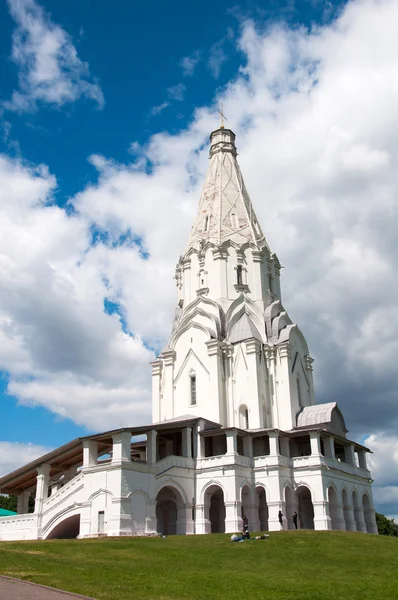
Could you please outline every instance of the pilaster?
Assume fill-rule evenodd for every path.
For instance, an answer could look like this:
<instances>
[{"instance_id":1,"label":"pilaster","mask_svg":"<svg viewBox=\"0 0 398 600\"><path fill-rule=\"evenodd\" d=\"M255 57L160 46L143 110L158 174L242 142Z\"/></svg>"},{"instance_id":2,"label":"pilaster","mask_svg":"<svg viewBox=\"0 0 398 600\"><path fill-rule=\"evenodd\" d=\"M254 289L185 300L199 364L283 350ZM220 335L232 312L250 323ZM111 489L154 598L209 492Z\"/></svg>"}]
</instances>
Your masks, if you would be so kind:
<instances>
[{"instance_id":1,"label":"pilaster","mask_svg":"<svg viewBox=\"0 0 398 600\"><path fill-rule=\"evenodd\" d=\"M213 261L214 267L214 275L212 278L212 297L219 299L224 299L228 298L227 265L227 260L229 255L227 249L222 249L218 247L212 250Z\"/></svg>"},{"instance_id":2,"label":"pilaster","mask_svg":"<svg viewBox=\"0 0 398 600\"><path fill-rule=\"evenodd\" d=\"M223 375L224 375L222 365L222 355L223 343L215 339L206 342L207 351L209 358L210 383L214 396L213 404L214 408L214 416L212 417L215 422L219 422L221 425L226 426L226 412Z\"/></svg>"},{"instance_id":3,"label":"pilaster","mask_svg":"<svg viewBox=\"0 0 398 600\"><path fill-rule=\"evenodd\" d=\"M164 379L163 394L160 419L161 420L169 419L174 417L174 367L176 355L175 351L170 349L162 352L161 356L164 361L164 373L163 375Z\"/></svg>"},{"instance_id":4,"label":"pilaster","mask_svg":"<svg viewBox=\"0 0 398 600\"><path fill-rule=\"evenodd\" d=\"M261 428L263 425L262 420L260 395L259 368L259 359L261 347L261 342L254 338L253 338L245 342L248 371L248 394L247 392L249 415L249 428Z\"/></svg>"},{"instance_id":5,"label":"pilaster","mask_svg":"<svg viewBox=\"0 0 398 600\"><path fill-rule=\"evenodd\" d=\"M161 400L160 396L161 386L161 381L162 367L163 363L161 359L157 358L154 362L150 363L152 368L152 418L153 422L159 422L161 418L160 404Z\"/></svg>"},{"instance_id":6,"label":"pilaster","mask_svg":"<svg viewBox=\"0 0 398 600\"><path fill-rule=\"evenodd\" d=\"M116 434L112 436L113 443L112 452L112 464L131 463L131 431L124 431Z\"/></svg>"},{"instance_id":7,"label":"pilaster","mask_svg":"<svg viewBox=\"0 0 398 600\"><path fill-rule=\"evenodd\" d=\"M146 458L148 464L152 464L157 462L157 431L152 429L152 430L148 431L146 435L147 435Z\"/></svg>"},{"instance_id":8,"label":"pilaster","mask_svg":"<svg viewBox=\"0 0 398 600\"><path fill-rule=\"evenodd\" d=\"M265 296L264 291L263 272L264 266L264 255L262 251L252 250L253 268L254 283L253 288L253 293L255 301L260 301L264 300Z\"/></svg>"}]
</instances>

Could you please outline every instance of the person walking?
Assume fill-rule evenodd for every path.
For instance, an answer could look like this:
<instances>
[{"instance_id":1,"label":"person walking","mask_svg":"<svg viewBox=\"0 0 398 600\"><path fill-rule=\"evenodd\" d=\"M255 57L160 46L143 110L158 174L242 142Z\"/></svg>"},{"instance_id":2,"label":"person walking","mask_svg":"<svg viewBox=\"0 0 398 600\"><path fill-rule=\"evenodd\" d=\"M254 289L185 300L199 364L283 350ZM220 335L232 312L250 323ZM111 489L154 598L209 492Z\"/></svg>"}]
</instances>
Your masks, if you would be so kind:
<instances>
[{"instance_id":1,"label":"person walking","mask_svg":"<svg viewBox=\"0 0 398 600\"><path fill-rule=\"evenodd\" d=\"M243 532L244 536L246 539L250 539L250 536L248 524L248 520L247 516L244 515L242 518L243 524Z\"/></svg>"},{"instance_id":2,"label":"person walking","mask_svg":"<svg viewBox=\"0 0 398 600\"><path fill-rule=\"evenodd\" d=\"M278 519L280 524L280 528L283 530L284 529L283 524L283 515L281 510L279 510L278 515Z\"/></svg>"},{"instance_id":3,"label":"person walking","mask_svg":"<svg viewBox=\"0 0 398 600\"><path fill-rule=\"evenodd\" d=\"M298 526L297 527L298 516L296 511L294 511L292 517L293 522L295 527L296 530Z\"/></svg>"}]
</instances>

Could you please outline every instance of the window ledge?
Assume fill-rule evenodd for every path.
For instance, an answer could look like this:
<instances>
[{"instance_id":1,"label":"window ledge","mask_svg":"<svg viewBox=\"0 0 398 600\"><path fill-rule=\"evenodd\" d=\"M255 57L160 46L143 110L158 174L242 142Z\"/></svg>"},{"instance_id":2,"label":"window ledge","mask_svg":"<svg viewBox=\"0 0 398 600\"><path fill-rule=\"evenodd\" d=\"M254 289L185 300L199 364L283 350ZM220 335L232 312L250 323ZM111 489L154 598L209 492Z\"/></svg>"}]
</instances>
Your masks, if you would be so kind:
<instances>
[{"instance_id":1,"label":"window ledge","mask_svg":"<svg viewBox=\"0 0 398 600\"><path fill-rule=\"evenodd\" d=\"M245 284L235 284L234 287L236 291L241 292L250 292L249 286Z\"/></svg>"}]
</instances>

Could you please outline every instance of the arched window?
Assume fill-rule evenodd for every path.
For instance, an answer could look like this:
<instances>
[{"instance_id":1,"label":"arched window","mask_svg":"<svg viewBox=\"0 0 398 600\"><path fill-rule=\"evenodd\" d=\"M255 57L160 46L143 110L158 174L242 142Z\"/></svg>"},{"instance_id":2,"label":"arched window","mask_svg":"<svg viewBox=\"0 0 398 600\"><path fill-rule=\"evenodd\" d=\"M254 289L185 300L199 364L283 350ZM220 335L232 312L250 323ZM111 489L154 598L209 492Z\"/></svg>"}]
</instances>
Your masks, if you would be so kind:
<instances>
[{"instance_id":1,"label":"arched window","mask_svg":"<svg viewBox=\"0 0 398 600\"><path fill-rule=\"evenodd\" d=\"M237 268L237 285L243 285L243 269L242 265L238 265Z\"/></svg>"},{"instance_id":2,"label":"arched window","mask_svg":"<svg viewBox=\"0 0 398 600\"><path fill-rule=\"evenodd\" d=\"M191 405L193 405L193 406L197 404L196 387L196 375L194 372L190 374L190 397Z\"/></svg>"}]
</instances>

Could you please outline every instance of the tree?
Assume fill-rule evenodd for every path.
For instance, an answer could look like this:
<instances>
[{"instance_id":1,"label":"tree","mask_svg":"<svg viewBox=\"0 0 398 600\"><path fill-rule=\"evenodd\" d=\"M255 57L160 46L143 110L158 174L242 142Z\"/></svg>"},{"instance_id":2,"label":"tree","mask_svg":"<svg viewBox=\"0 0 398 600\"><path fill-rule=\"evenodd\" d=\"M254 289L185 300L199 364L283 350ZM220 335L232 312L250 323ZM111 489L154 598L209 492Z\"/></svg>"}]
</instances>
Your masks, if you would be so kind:
<instances>
[{"instance_id":1,"label":"tree","mask_svg":"<svg viewBox=\"0 0 398 600\"><path fill-rule=\"evenodd\" d=\"M15 512L17 511L17 497L14 495L0 495L0 508L7 510L9 510Z\"/></svg>"},{"instance_id":2,"label":"tree","mask_svg":"<svg viewBox=\"0 0 398 600\"><path fill-rule=\"evenodd\" d=\"M398 537L398 526L393 519L389 519L385 516L376 512L376 521L378 529L378 533L381 535L392 536Z\"/></svg>"}]
</instances>

